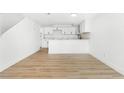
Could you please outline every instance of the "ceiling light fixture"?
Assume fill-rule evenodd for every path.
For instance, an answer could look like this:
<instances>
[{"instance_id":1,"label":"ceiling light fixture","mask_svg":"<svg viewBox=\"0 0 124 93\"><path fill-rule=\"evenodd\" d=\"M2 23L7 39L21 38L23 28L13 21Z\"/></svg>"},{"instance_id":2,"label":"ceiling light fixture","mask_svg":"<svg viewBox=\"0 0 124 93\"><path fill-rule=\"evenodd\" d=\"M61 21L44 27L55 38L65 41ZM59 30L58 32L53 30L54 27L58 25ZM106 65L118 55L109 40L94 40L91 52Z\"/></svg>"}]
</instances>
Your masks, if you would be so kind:
<instances>
[{"instance_id":1,"label":"ceiling light fixture","mask_svg":"<svg viewBox=\"0 0 124 93\"><path fill-rule=\"evenodd\" d=\"M71 15L72 17L76 17L78 15L76 13L72 13Z\"/></svg>"},{"instance_id":2,"label":"ceiling light fixture","mask_svg":"<svg viewBox=\"0 0 124 93\"><path fill-rule=\"evenodd\" d=\"M51 13L47 13L47 15L51 15Z\"/></svg>"}]
</instances>

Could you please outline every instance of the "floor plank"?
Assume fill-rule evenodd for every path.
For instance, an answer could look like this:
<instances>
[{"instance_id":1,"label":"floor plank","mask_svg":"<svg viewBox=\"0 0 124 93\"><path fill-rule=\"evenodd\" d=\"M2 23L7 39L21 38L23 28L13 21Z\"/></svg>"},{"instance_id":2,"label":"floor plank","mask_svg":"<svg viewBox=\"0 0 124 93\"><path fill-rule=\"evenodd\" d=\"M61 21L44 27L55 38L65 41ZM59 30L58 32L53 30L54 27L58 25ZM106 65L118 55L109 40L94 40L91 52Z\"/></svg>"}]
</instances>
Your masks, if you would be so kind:
<instances>
[{"instance_id":1,"label":"floor plank","mask_svg":"<svg viewBox=\"0 0 124 93\"><path fill-rule=\"evenodd\" d=\"M101 62L90 55L88 54L49 54L47 53L47 49L41 49L41 50L27 58L21 61L14 65L2 72L0 72L0 78L3 79L40 79L120 79L124 78L123 76L115 71L111 68Z\"/></svg>"}]
</instances>

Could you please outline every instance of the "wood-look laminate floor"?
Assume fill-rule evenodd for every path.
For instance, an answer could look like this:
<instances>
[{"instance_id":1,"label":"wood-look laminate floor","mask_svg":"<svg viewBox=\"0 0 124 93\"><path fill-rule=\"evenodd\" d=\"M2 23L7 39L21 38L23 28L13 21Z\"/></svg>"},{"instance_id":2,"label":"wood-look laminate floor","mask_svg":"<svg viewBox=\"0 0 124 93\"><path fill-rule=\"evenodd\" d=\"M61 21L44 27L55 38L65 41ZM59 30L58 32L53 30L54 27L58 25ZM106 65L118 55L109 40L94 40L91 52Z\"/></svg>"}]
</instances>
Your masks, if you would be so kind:
<instances>
[{"instance_id":1,"label":"wood-look laminate floor","mask_svg":"<svg viewBox=\"0 0 124 93\"><path fill-rule=\"evenodd\" d=\"M90 55L88 54L51 54L47 54L47 50L45 49L43 49L41 50L27 58L21 61L14 65L2 72L0 72L0 78L4 79L8 78L9 79L19 79L17 78L26 79L26 78L33 79L31 78L36 79L36 78L43 79L102 79L111 79L116 78L114 79L124 78L124 77L112 69L101 62Z\"/></svg>"}]
</instances>

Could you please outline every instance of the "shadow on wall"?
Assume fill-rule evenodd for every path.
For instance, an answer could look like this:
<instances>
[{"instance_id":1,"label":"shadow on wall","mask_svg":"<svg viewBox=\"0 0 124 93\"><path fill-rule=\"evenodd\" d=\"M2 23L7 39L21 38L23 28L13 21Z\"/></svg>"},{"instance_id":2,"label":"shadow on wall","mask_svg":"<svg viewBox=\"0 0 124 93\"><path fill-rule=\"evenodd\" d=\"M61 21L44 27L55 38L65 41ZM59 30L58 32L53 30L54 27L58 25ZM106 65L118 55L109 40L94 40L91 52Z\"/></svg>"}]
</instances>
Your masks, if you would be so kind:
<instances>
[{"instance_id":1,"label":"shadow on wall","mask_svg":"<svg viewBox=\"0 0 124 93\"><path fill-rule=\"evenodd\" d=\"M21 13L1 13L0 16L0 34L5 32L18 23L25 18L24 17Z\"/></svg>"}]
</instances>

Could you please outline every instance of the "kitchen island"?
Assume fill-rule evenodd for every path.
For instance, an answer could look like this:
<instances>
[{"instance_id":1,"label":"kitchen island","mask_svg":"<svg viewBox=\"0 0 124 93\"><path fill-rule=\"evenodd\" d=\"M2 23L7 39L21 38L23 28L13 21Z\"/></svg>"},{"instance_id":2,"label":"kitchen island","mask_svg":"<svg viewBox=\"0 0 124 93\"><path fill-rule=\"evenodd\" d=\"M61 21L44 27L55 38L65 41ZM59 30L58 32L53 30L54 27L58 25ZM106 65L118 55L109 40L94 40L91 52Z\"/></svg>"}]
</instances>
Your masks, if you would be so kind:
<instances>
[{"instance_id":1,"label":"kitchen island","mask_svg":"<svg viewBox=\"0 0 124 93\"><path fill-rule=\"evenodd\" d=\"M49 40L48 47L48 53L51 54L80 54L89 53L89 40L87 39L79 39L77 40Z\"/></svg>"}]
</instances>

